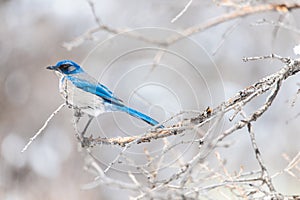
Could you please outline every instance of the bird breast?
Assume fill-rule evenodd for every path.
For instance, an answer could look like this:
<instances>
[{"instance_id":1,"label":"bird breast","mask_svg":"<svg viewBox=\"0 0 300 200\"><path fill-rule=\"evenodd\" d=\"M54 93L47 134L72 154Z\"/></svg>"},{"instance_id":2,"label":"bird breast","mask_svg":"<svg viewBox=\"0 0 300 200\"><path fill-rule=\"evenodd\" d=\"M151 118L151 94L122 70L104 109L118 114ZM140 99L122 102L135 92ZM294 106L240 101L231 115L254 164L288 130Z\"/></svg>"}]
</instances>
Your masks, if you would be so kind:
<instances>
[{"instance_id":1,"label":"bird breast","mask_svg":"<svg viewBox=\"0 0 300 200\"><path fill-rule=\"evenodd\" d=\"M104 102L102 98L94 94L85 91L75 86L71 81L66 78L62 77L60 83L60 92L62 96L66 101L69 105L70 104L76 108L78 108L83 112L95 117L104 112L105 110Z\"/></svg>"}]
</instances>

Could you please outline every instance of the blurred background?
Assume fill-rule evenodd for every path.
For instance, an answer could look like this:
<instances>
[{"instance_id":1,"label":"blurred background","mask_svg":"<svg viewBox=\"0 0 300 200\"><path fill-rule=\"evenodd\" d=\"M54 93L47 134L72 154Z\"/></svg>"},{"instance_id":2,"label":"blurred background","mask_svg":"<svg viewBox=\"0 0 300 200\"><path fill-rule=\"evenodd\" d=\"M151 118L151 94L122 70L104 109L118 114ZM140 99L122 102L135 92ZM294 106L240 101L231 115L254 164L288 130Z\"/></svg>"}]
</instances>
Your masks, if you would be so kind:
<instances>
[{"instance_id":1,"label":"blurred background","mask_svg":"<svg viewBox=\"0 0 300 200\"><path fill-rule=\"evenodd\" d=\"M86 0L44 1L32 0L24 1L6 0L0 2L0 111L0 199L10 200L21 199L122 199L129 194L125 191L117 191L105 186L98 187L92 190L82 190L81 185L93 180L93 176L84 171L84 154L79 150L72 125L72 113L67 107L56 115L45 131L29 148L25 153L19 153L28 140L43 124L49 116L63 101L58 91L58 79L55 74L46 70L46 66L51 65L62 59L70 59L82 64L89 73L116 93L126 104L151 116L160 121L164 120L183 110L203 110L208 106L213 107L232 96L239 90L280 69L282 63L272 60L259 61L244 63L241 59L246 56L268 55L273 52L282 56L296 57L292 49L300 43L299 26L300 10L293 10L289 13L267 12L229 21L182 39L169 47L158 60L160 46L131 37L125 34L114 35L105 31L100 31L87 41L74 40L88 30L97 26L91 7ZM94 1L95 12L104 24L114 28L124 30L130 28L134 32L154 40L163 40L172 35L180 35L180 31L203 22L222 13L229 12L233 8L218 6L216 1L193 1L187 11L175 22L170 22L189 2L176 0L166 1L112 0L114 1ZM267 166L272 174L284 169L290 161L300 150L299 101L291 106L299 87L297 75L285 82L274 103L261 119L256 122L254 127L258 142ZM98 117L90 129L91 133L105 137L125 136L140 134L149 128L145 124L122 113L108 113ZM246 130L240 130L229 137L230 148L220 150L221 155L227 159L226 167L232 172L238 171L241 166L250 171L258 168ZM284 194L300 194L300 184L298 180L286 173L273 179L276 189ZM115 158L116 149L108 147L95 148L104 166ZM271 22L279 21L295 29L274 28ZM258 99L249 106L249 112L263 103L263 99ZM123 169L117 169L110 174L116 178ZM79 45L69 50L64 46L75 43ZM268 1L251 1L257 5ZM245 5L248 1L240 1L238 5ZM133 149L132 155L139 159L133 152L142 150ZM270 23L261 24L262 19Z\"/></svg>"}]
</instances>

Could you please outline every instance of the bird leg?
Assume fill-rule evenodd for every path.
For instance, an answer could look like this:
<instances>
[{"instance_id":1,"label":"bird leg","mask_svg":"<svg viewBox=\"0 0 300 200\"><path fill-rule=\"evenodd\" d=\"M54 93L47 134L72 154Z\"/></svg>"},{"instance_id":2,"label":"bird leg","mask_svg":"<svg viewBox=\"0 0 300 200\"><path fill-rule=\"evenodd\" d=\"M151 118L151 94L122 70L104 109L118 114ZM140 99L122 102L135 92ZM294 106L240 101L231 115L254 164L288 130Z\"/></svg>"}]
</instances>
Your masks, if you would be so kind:
<instances>
[{"instance_id":1,"label":"bird leg","mask_svg":"<svg viewBox=\"0 0 300 200\"><path fill-rule=\"evenodd\" d=\"M88 127L92 121L94 117L90 115L87 116L89 116L89 120L88 120L86 125L85 126L85 127L82 132L81 135L82 139L84 136L85 132L86 132Z\"/></svg>"}]
</instances>

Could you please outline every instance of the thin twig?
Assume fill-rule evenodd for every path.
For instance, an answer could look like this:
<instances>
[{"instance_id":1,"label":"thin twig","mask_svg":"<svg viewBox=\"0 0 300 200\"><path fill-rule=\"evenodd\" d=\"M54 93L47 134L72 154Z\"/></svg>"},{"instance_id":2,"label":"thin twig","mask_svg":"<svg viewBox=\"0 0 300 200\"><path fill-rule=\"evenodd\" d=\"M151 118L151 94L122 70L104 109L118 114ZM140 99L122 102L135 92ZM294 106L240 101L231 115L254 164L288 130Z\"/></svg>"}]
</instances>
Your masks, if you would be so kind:
<instances>
[{"instance_id":1,"label":"thin twig","mask_svg":"<svg viewBox=\"0 0 300 200\"><path fill-rule=\"evenodd\" d=\"M296 32L294 33L300 34L300 30L295 27L297 26L292 26L287 24L280 21L275 22L275 21L265 19L261 19L263 20L260 20L252 24L253 25L257 26L258 25L271 25L277 27L278 27L289 30L289 31Z\"/></svg>"},{"instance_id":2,"label":"thin twig","mask_svg":"<svg viewBox=\"0 0 300 200\"><path fill-rule=\"evenodd\" d=\"M263 160L261 156L261 154L256 142L255 135L253 131L253 127L252 127L251 123L249 123L247 124L248 130L248 132L250 136L252 146L254 150L256 159L257 159L258 163L261 168L262 174L262 178L264 182L265 182L272 193L275 193L276 191L272 183L272 181L265 164L264 164Z\"/></svg>"},{"instance_id":3,"label":"thin twig","mask_svg":"<svg viewBox=\"0 0 300 200\"><path fill-rule=\"evenodd\" d=\"M181 12L177 14L171 21L171 23L173 23L179 19L187 10L190 6L192 4L193 0L190 0L183 9L184 10L179 11Z\"/></svg>"},{"instance_id":4,"label":"thin twig","mask_svg":"<svg viewBox=\"0 0 300 200\"><path fill-rule=\"evenodd\" d=\"M289 64L290 60L290 58L288 58L282 57L276 54L271 54L269 55L264 56L248 57L244 57L243 60L244 62L253 61L259 60L270 59L274 59L274 58L279 60L285 64Z\"/></svg>"},{"instance_id":5,"label":"thin twig","mask_svg":"<svg viewBox=\"0 0 300 200\"><path fill-rule=\"evenodd\" d=\"M135 185L137 184L132 184L120 181L107 177L101 168L93 157L90 157L90 160L88 164L89 165L97 171L98 175L96 179L92 182L83 186L82 185L82 189L86 189L85 190L94 188L102 184L108 185L120 188L120 189L124 189L135 190L139 189L139 186Z\"/></svg>"},{"instance_id":6,"label":"thin twig","mask_svg":"<svg viewBox=\"0 0 300 200\"><path fill-rule=\"evenodd\" d=\"M128 149L129 145L126 145L122 150L115 158L112 162L109 163L109 164L103 172L105 173L109 172L107 171L110 170L111 167L117 162L124 152Z\"/></svg>"},{"instance_id":7,"label":"thin twig","mask_svg":"<svg viewBox=\"0 0 300 200\"><path fill-rule=\"evenodd\" d=\"M93 17L94 15L94 18L99 27L101 27L103 24L102 20L97 16L95 9L95 5L93 1L91 0L87 0L90 7L92 11Z\"/></svg>"},{"instance_id":8,"label":"thin twig","mask_svg":"<svg viewBox=\"0 0 300 200\"><path fill-rule=\"evenodd\" d=\"M28 142L24 147L21 152L22 152L22 153L26 151L33 141L45 130L48 124L55 115L67 104L64 103L60 105L48 118L45 122L43 126L40 128L36 134L34 134L34 136L30 138Z\"/></svg>"},{"instance_id":9,"label":"thin twig","mask_svg":"<svg viewBox=\"0 0 300 200\"><path fill-rule=\"evenodd\" d=\"M222 36L222 37L217 46L215 49L214 51L213 49L212 55L215 56L218 51L222 46L224 43L226 39L238 26L241 22L240 18L239 20L232 25L226 30Z\"/></svg>"}]
</instances>

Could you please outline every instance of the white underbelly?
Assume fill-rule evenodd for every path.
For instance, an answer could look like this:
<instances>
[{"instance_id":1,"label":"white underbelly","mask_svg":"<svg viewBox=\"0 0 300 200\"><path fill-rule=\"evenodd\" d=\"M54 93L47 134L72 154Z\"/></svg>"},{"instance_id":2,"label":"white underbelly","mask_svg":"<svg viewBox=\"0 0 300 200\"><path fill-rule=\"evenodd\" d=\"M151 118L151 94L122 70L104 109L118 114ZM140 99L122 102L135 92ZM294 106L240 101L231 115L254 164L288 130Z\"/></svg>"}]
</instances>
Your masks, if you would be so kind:
<instances>
[{"instance_id":1,"label":"white underbelly","mask_svg":"<svg viewBox=\"0 0 300 200\"><path fill-rule=\"evenodd\" d=\"M64 99L70 104L76 108L78 108L83 112L96 117L97 116L105 111L105 107L103 103L103 99L98 96L80 89L75 86L69 81L65 79L60 86L60 92Z\"/></svg>"}]
</instances>

